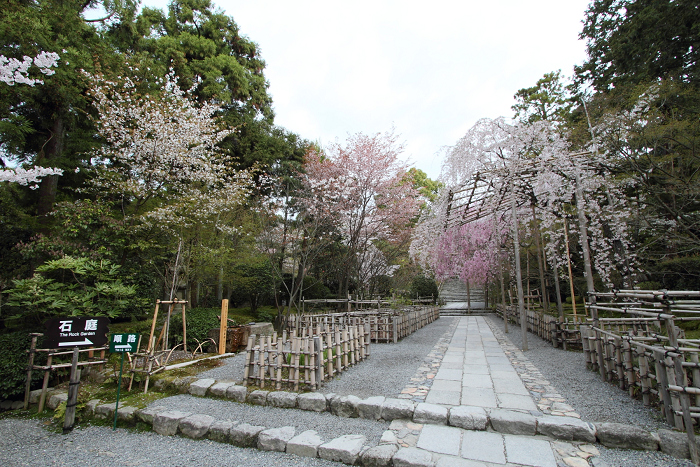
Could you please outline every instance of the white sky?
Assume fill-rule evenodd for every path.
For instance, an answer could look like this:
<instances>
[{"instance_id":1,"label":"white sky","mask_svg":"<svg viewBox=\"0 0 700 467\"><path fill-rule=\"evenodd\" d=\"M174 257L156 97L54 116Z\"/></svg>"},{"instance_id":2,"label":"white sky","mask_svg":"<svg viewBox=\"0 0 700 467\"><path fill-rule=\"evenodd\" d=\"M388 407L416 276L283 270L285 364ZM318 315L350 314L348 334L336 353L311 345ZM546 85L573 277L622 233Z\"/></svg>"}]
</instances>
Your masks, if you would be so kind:
<instances>
[{"instance_id":1,"label":"white sky","mask_svg":"<svg viewBox=\"0 0 700 467\"><path fill-rule=\"evenodd\" d=\"M242 34L258 44L266 64L265 75L269 82L277 124L323 145L338 139L343 142L348 134L385 132L393 126L406 144L405 159L434 179L438 177L442 163L441 148L454 144L480 118L512 117L513 96L519 89L532 86L545 73L560 69L565 76L572 75L574 65L585 60L585 45L578 37L589 0L460 0L415 1L411 0L324 0L219 0L214 2L236 21ZM168 0L144 0L144 5L165 8Z\"/></svg>"}]
</instances>

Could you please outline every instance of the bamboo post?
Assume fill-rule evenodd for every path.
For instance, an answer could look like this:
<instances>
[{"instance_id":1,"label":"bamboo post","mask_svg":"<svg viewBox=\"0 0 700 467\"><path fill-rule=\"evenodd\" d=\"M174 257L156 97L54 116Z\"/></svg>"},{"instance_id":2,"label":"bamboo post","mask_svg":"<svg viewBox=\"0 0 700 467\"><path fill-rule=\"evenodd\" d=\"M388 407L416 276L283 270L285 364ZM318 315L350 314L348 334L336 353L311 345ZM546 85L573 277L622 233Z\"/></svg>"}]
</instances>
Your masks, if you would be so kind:
<instances>
[{"instance_id":1,"label":"bamboo post","mask_svg":"<svg viewBox=\"0 0 700 467\"><path fill-rule=\"evenodd\" d=\"M147 353L151 353L153 349L153 339L159 310L159 306L161 302L162 301L158 299L156 302L153 319L150 332L149 337L147 352Z\"/></svg>"},{"instance_id":2,"label":"bamboo post","mask_svg":"<svg viewBox=\"0 0 700 467\"><path fill-rule=\"evenodd\" d=\"M510 185L512 198L511 199L512 217L513 241L515 261L516 283L518 298L518 306L521 322L521 328L522 350L527 352L528 348L527 337L527 318L525 309L523 290L520 251L518 223L516 208L516 198L514 186L514 182L511 180Z\"/></svg>"},{"instance_id":3,"label":"bamboo post","mask_svg":"<svg viewBox=\"0 0 700 467\"><path fill-rule=\"evenodd\" d=\"M249 385L249 378L253 377L254 373L254 347L255 335L250 335L248 339L248 343L246 349L245 365L244 374L244 385L247 386Z\"/></svg>"},{"instance_id":4,"label":"bamboo post","mask_svg":"<svg viewBox=\"0 0 700 467\"><path fill-rule=\"evenodd\" d=\"M684 391L679 394L680 403L682 411L682 420L684 423L689 443L689 448L692 460L696 465L700 464L700 457L695 439L693 422L690 411L690 406L688 394ZM675 377L676 385L684 388L686 385L686 379L685 374L682 368L682 364L681 359L683 355L679 350L678 352L679 356L673 357L673 364L675 371ZM672 317L665 320L670 345L678 350L678 344L676 330ZM666 303L664 307L666 312L670 314L670 306Z\"/></svg>"},{"instance_id":5,"label":"bamboo post","mask_svg":"<svg viewBox=\"0 0 700 467\"><path fill-rule=\"evenodd\" d=\"M46 399L48 385L51 371L53 353L49 352L47 359L47 368L44 373L43 383L42 386L42 390L39 401L38 409L38 413L43 412Z\"/></svg>"},{"instance_id":6,"label":"bamboo post","mask_svg":"<svg viewBox=\"0 0 700 467\"><path fill-rule=\"evenodd\" d=\"M631 343L628 338L623 341L624 363L629 395L633 397L634 393L635 381L635 374L633 366L633 360Z\"/></svg>"},{"instance_id":7,"label":"bamboo post","mask_svg":"<svg viewBox=\"0 0 700 467\"><path fill-rule=\"evenodd\" d=\"M31 341L28 360L27 373L27 379L25 387L24 405L23 406L24 410L27 410L29 406L29 399L31 388L32 374L33 370L34 360L36 349L36 345L38 337L43 334L37 333L32 333L31 336L32 336Z\"/></svg>"},{"instance_id":8,"label":"bamboo post","mask_svg":"<svg viewBox=\"0 0 700 467\"><path fill-rule=\"evenodd\" d=\"M674 425L674 414L673 414L671 398L669 393L667 373L665 367L665 359L663 350L659 349L654 349L654 357L656 373L657 390L661 396L663 403L666 420L669 425Z\"/></svg>"},{"instance_id":9,"label":"bamboo post","mask_svg":"<svg viewBox=\"0 0 700 467\"><path fill-rule=\"evenodd\" d=\"M265 336L260 334L259 338L259 342L258 347L259 347L258 354L258 376L260 388L263 389L265 384L265 370L266 372L265 363Z\"/></svg>"},{"instance_id":10,"label":"bamboo post","mask_svg":"<svg viewBox=\"0 0 700 467\"><path fill-rule=\"evenodd\" d=\"M228 325L228 306L229 302L228 299L223 299L221 305L221 317L219 339L218 352L220 356L226 352L227 331Z\"/></svg>"},{"instance_id":11,"label":"bamboo post","mask_svg":"<svg viewBox=\"0 0 700 467\"><path fill-rule=\"evenodd\" d=\"M290 378L294 375L293 379L294 385L294 392L298 391L299 387L299 380L300 376L299 365L299 358L300 338L296 337L292 337L292 357L293 367L291 372L290 370Z\"/></svg>"},{"instance_id":12,"label":"bamboo post","mask_svg":"<svg viewBox=\"0 0 700 467\"><path fill-rule=\"evenodd\" d=\"M649 365L647 355L645 349L638 345L637 348L638 357L640 373L640 381L642 389L642 397L644 406L650 406L651 402L650 397L651 383L649 373Z\"/></svg>"},{"instance_id":13,"label":"bamboo post","mask_svg":"<svg viewBox=\"0 0 700 467\"><path fill-rule=\"evenodd\" d=\"M329 330L326 335L326 348L328 353L326 358L327 366L327 373L329 378L333 378L334 374L334 367L333 363L335 355L333 354L334 350L332 342L332 332L333 331Z\"/></svg>"},{"instance_id":14,"label":"bamboo post","mask_svg":"<svg viewBox=\"0 0 700 467\"><path fill-rule=\"evenodd\" d=\"M324 380L323 369L324 371L323 353L321 337L317 335L313 337L314 354L316 355L315 366L316 378L314 389L319 389L321 382Z\"/></svg>"},{"instance_id":15,"label":"bamboo post","mask_svg":"<svg viewBox=\"0 0 700 467\"><path fill-rule=\"evenodd\" d=\"M183 336L183 349L186 353L187 351L187 331L186 318L185 303L187 302L182 302L184 303L181 303L182 310L182 314Z\"/></svg>"},{"instance_id":16,"label":"bamboo post","mask_svg":"<svg viewBox=\"0 0 700 467\"><path fill-rule=\"evenodd\" d=\"M74 427L76 407L77 406L78 388L80 381L80 370L78 369L79 349L78 347L74 347L73 351L69 387L66 405L64 422L63 427L63 434L70 432Z\"/></svg>"},{"instance_id":17,"label":"bamboo post","mask_svg":"<svg viewBox=\"0 0 700 467\"><path fill-rule=\"evenodd\" d=\"M281 390L282 378L283 356L283 351L282 353L283 345L282 340L277 340L276 345L276 349L277 353L276 358L277 365L276 372L276 390Z\"/></svg>"}]
</instances>

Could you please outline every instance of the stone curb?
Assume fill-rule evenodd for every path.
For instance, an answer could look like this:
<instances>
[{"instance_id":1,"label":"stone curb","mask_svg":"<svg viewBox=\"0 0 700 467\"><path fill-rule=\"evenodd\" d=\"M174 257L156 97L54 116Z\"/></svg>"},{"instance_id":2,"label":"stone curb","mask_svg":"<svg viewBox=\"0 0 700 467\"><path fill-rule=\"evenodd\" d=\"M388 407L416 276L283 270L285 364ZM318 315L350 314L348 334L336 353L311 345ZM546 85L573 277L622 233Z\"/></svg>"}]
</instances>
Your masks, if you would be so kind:
<instances>
[{"instance_id":1,"label":"stone curb","mask_svg":"<svg viewBox=\"0 0 700 467\"><path fill-rule=\"evenodd\" d=\"M226 398L261 406L281 407L320 412L326 411L340 417L390 421L400 419L422 424L446 425L469 430L491 430L506 434L533 436L543 435L555 440L572 441L591 443L598 442L608 447L643 450L658 450L673 452L684 452L684 446L675 446L683 441L680 436L660 438L658 434L629 425L585 422L575 417L502 409L488 409L472 406L457 406L451 407L380 396L363 399L350 395L341 397L334 394L308 393L299 395L290 392L257 390L248 393L246 386L230 385L225 392ZM197 393L204 386L212 388L219 384L210 379L194 381ZM203 396L217 397L209 389ZM324 398L327 402L324 409Z\"/></svg>"}]
</instances>

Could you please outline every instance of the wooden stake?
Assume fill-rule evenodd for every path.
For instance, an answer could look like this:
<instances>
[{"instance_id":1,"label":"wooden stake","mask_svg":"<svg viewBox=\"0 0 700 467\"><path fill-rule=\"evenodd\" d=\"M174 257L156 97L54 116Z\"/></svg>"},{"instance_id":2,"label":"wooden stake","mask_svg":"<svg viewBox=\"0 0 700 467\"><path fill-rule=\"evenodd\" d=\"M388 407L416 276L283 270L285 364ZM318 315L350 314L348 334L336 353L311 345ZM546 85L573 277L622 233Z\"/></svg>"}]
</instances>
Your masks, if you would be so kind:
<instances>
[{"instance_id":1,"label":"wooden stake","mask_svg":"<svg viewBox=\"0 0 700 467\"><path fill-rule=\"evenodd\" d=\"M220 355L225 353L226 351L227 329L228 325L228 306L229 302L228 299L223 299L221 306L221 319L220 326L219 343L218 352Z\"/></svg>"}]
</instances>

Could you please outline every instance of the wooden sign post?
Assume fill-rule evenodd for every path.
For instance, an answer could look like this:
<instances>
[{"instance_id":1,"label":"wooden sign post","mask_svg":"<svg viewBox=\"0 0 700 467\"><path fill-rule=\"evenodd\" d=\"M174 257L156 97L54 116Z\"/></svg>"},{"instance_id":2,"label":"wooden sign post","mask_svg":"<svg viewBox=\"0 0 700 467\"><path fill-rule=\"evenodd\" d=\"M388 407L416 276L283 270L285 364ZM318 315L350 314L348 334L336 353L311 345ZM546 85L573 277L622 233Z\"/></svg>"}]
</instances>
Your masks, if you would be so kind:
<instances>
[{"instance_id":1,"label":"wooden sign post","mask_svg":"<svg viewBox=\"0 0 700 467\"><path fill-rule=\"evenodd\" d=\"M225 353L226 351L227 329L228 325L228 299L223 299L221 307L221 315L220 328L219 343L218 354L220 355Z\"/></svg>"}]
</instances>

